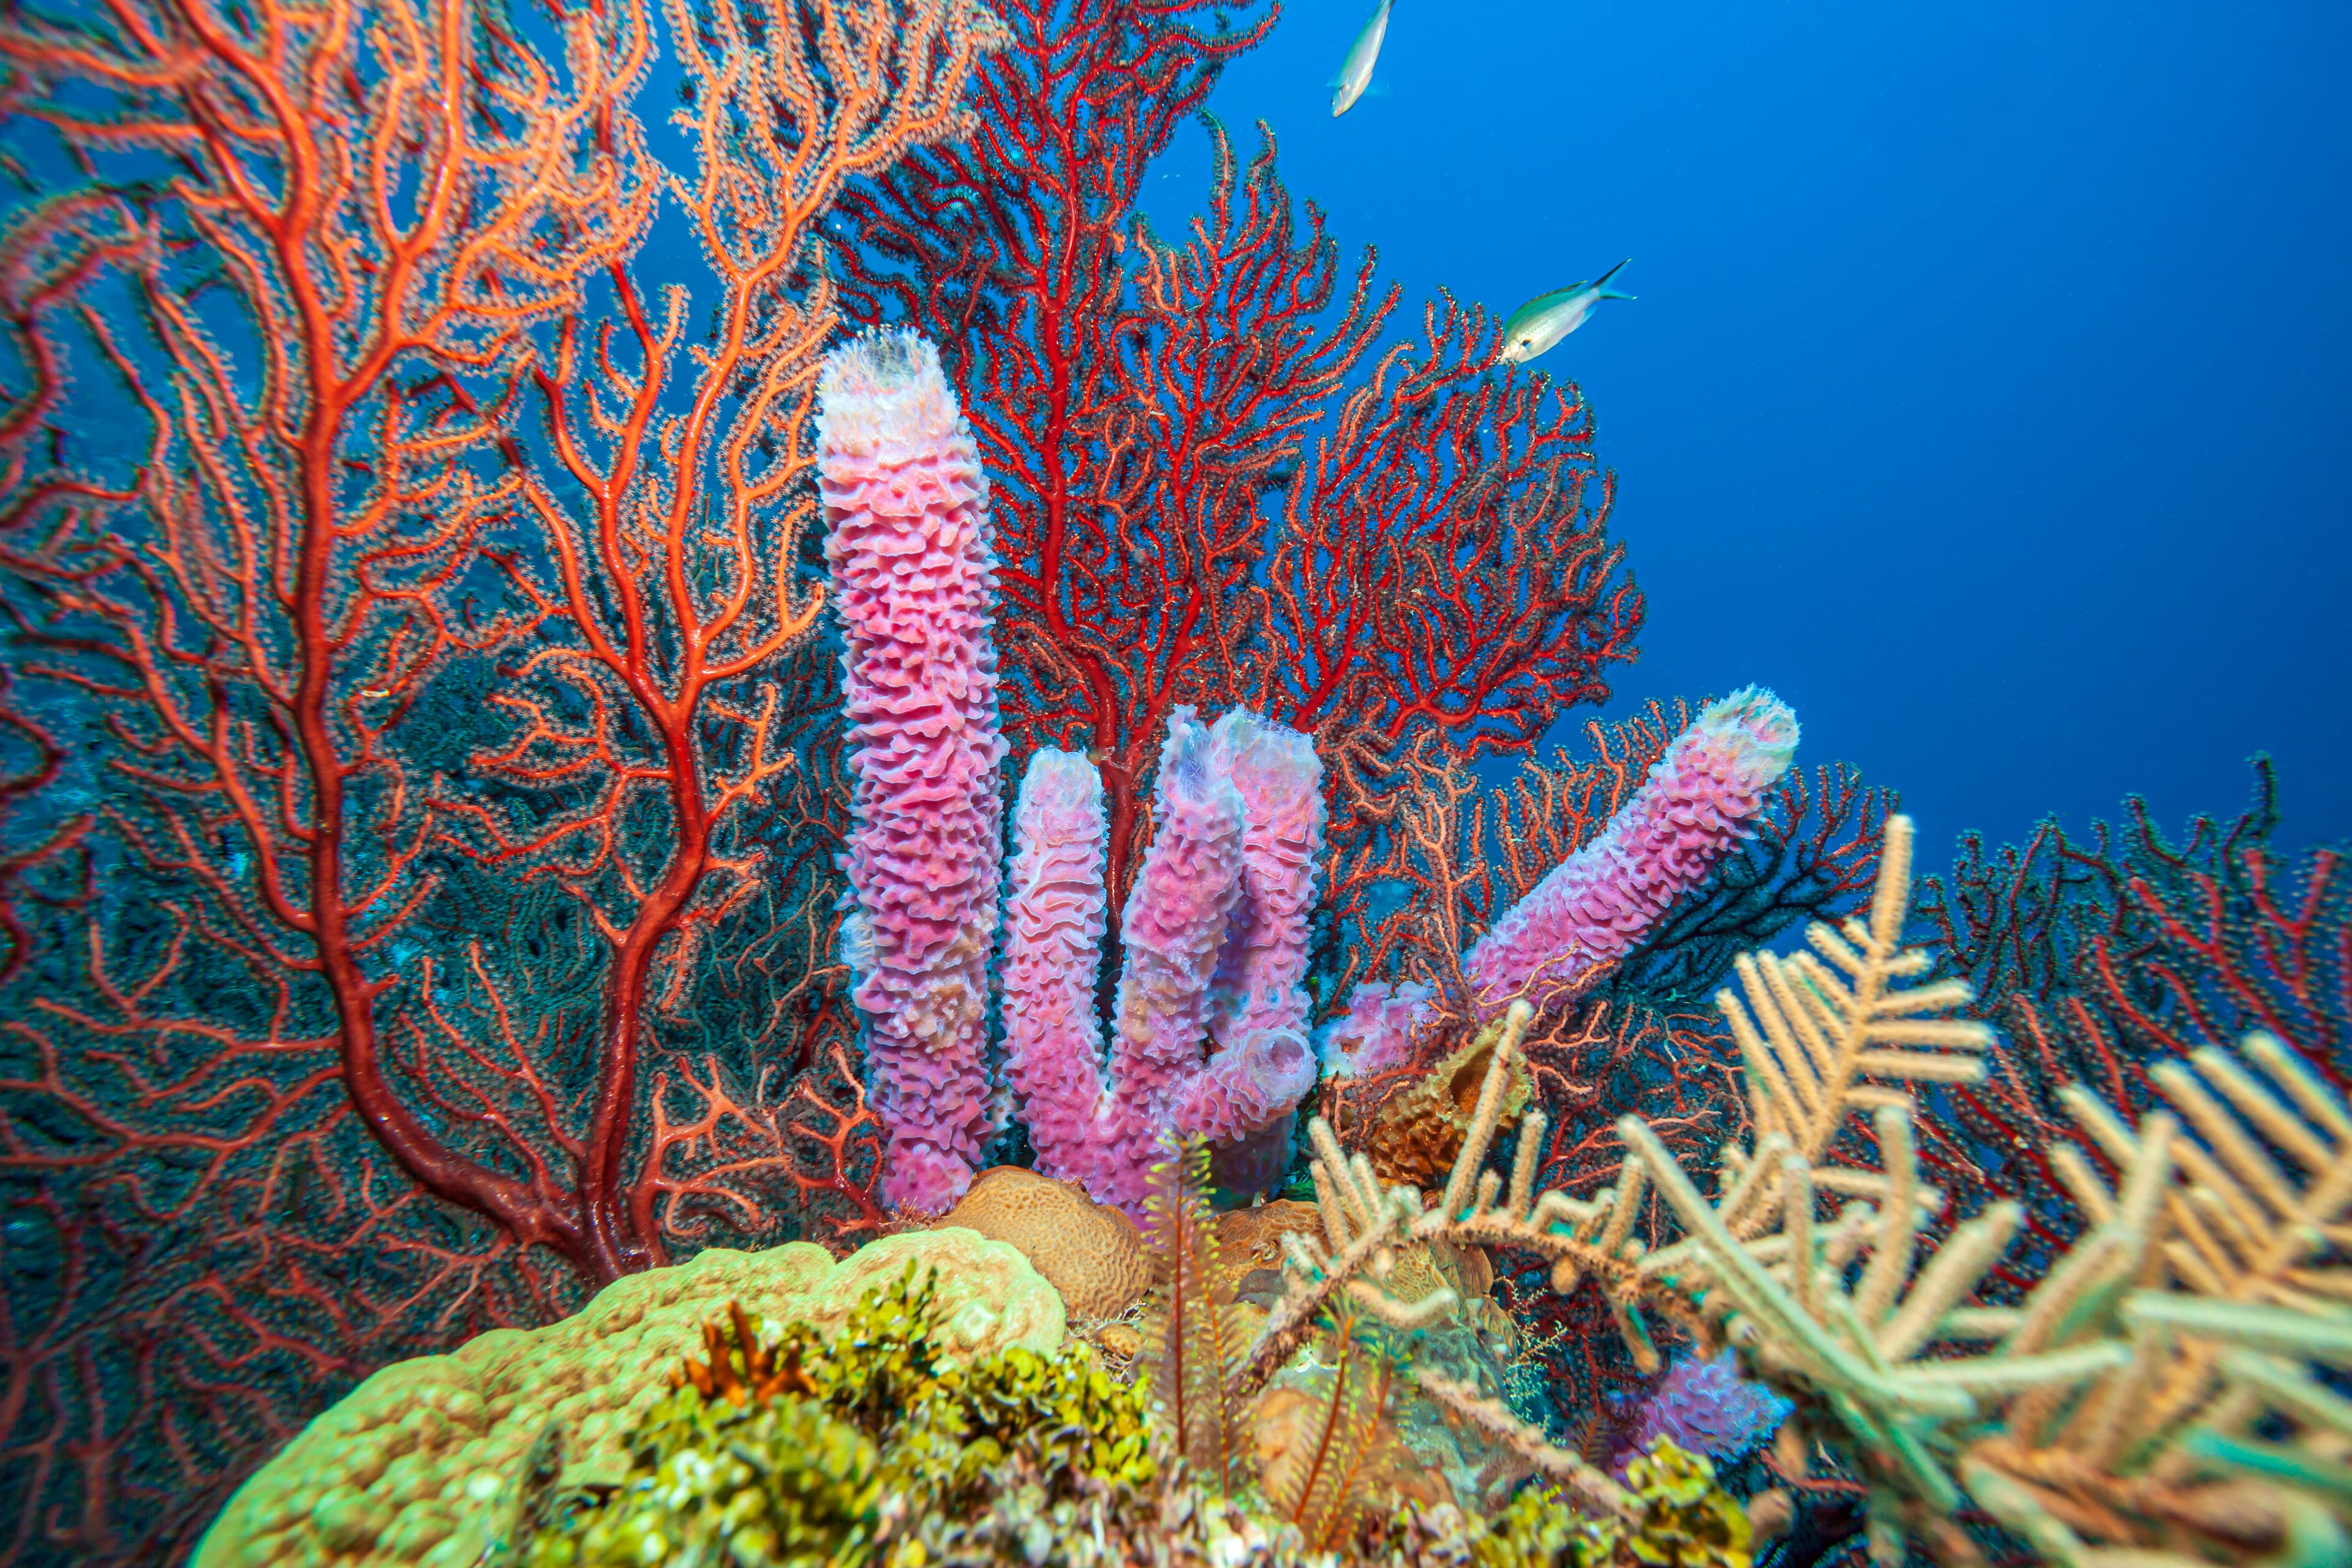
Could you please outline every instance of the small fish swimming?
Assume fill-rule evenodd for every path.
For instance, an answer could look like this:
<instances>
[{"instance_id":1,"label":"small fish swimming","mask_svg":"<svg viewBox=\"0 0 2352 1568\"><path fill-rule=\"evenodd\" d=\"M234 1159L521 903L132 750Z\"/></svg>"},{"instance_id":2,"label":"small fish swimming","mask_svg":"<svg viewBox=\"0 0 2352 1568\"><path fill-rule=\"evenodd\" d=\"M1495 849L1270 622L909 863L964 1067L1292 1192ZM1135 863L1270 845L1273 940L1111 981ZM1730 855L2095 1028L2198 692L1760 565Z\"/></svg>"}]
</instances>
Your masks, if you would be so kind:
<instances>
[{"instance_id":1,"label":"small fish swimming","mask_svg":"<svg viewBox=\"0 0 2352 1568\"><path fill-rule=\"evenodd\" d=\"M1595 280L1580 282L1535 297L1515 311L1505 324L1502 358L1506 363L1525 363L1543 354L1583 324L1597 302L1602 300L1632 300L1636 297L1607 288L1608 282L1630 261L1629 258Z\"/></svg>"},{"instance_id":2,"label":"small fish swimming","mask_svg":"<svg viewBox=\"0 0 2352 1568\"><path fill-rule=\"evenodd\" d=\"M1383 39L1393 0L1381 0L1374 13L1356 37L1343 61L1336 82L1331 112L1335 118L1344 113L1360 99L1368 89Z\"/></svg>"}]
</instances>

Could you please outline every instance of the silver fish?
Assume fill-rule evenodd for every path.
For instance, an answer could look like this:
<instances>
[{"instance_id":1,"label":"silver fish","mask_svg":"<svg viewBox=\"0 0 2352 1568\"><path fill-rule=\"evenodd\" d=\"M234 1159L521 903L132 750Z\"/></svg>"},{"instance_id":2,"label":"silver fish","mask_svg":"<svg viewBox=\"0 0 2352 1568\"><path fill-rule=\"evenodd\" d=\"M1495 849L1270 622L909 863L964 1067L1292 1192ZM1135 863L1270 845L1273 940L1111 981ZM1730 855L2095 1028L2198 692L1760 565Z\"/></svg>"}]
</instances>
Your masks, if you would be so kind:
<instances>
[{"instance_id":1,"label":"silver fish","mask_svg":"<svg viewBox=\"0 0 2352 1568\"><path fill-rule=\"evenodd\" d=\"M1336 82L1331 112L1335 118L1344 113L1359 100L1369 88L1392 5L1392 0L1381 0L1373 15L1356 37L1341 65Z\"/></svg>"},{"instance_id":2,"label":"silver fish","mask_svg":"<svg viewBox=\"0 0 2352 1568\"><path fill-rule=\"evenodd\" d=\"M1582 325L1601 300L1632 300L1636 297L1607 288L1608 283L1627 262L1622 261L1597 279L1578 283L1538 296L1517 309L1505 324L1502 358L1506 363L1525 363L1541 355Z\"/></svg>"}]
</instances>

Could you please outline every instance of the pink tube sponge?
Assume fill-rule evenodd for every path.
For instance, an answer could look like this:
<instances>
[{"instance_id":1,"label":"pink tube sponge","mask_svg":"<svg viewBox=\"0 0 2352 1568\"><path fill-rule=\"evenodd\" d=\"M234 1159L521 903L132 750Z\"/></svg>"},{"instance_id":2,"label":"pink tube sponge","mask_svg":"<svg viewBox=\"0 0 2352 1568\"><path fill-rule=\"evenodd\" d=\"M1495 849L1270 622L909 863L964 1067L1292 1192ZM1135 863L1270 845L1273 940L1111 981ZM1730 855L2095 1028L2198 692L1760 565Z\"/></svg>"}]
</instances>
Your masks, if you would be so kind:
<instances>
[{"instance_id":1,"label":"pink tube sponge","mask_svg":"<svg viewBox=\"0 0 2352 1568\"><path fill-rule=\"evenodd\" d=\"M1794 714L1769 691L1750 686L1708 707L1652 767L1641 788L1593 841L1557 867L1497 921L1465 957L1464 967L1479 1016L1492 1016L1523 995L1539 1010L1587 985L1598 971L1623 957L1679 896L1700 884L1719 858L1750 831L1766 793L1786 773L1800 734Z\"/></svg>"},{"instance_id":2,"label":"pink tube sponge","mask_svg":"<svg viewBox=\"0 0 2352 1568\"><path fill-rule=\"evenodd\" d=\"M1286 1115L1313 1085L1316 1066L1307 1037L1309 1003L1304 988L1307 937L1325 821L1320 763L1309 738L1236 709L1220 719L1211 731L1211 767L1232 780L1244 807L1240 889L1213 985L1208 1016L1214 1049L1206 1064L1179 1085L1171 1106L1176 1131L1223 1143L1268 1128Z\"/></svg>"},{"instance_id":3,"label":"pink tube sponge","mask_svg":"<svg viewBox=\"0 0 2352 1568\"><path fill-rule=\"evenodd\" d=\"M1241 890L1244 803L1231 779L1216 770L1210 733L1185 706L1173 712L1161 754L1155 795L1155 831L1122 914L1121 934L1124 949L1110 1074L1118 1102L1105 1198L1135 1214L1142 1212L1152 1164L1161 1158L1175 1092L1202 1067L1210 988Z\"/></svg>"},{"instance_id":4,"label":"pink tube sponge","mask_svg":"<svg viewBox=\"0 0 2352 1568\"><path fill-rule=\"evenodd\" d=\"M1002 995L1008 1082L1019 1102L1042 1174L1098 1187L1108 1131L1098 1120L1108 1100L1102 1068L1102 1033L1096 1013L1096 984L1107 921L1107 816L1098 772L1083 755L1046 748L1031 757L1014 813L1014 853L1006 910Z\"/></svg>"},{"instance_id":5,"label":"pink tube sponge","mask_svg":"<svg viewBox=\"0 0 2352 1568\"><path fill-rule=\"evenodd\" d=\"M1576 994L1634 947L1681 895L1701 884L1723 855L1750 832L1767 795L1790 763L1800 731L1793 712L1769 691L1750 686L1706 708L1653 765L1641 787L1591 844L1559 865L1499 919L1463 959L1474 1014L1483 1021L1523 995L1539 1011ZM1405 1063L1414 1032L1434 1011L1434 998L1425 985L1371 983L1354 988L1347 1016L1326 1026L1318 1047L1325 1071L1337 1076L1366 1076Z\"/></svg>"},{"instance_id":6,"label":"pink tube sponge","mask_svg":"<svg viewBox=\"0 0 2352 1568\"><path fill-rule=\"evenodd\" d=\"M895 1206L943 1211L967 1188L992 1117L987 1062L987 964L995 922L1002 816L995 654L991 637L996 574L984 479L972 439L930 344L909 333L875 333L830 356L820 382L819 467L836 612L845 643L843 695L854 784L843 949L864 1020L872 1102L887 1135L883 1198Z\"/></svg>"},{"instance_id":7,"label":"pink tube sponge","mask_svg":"<svg viewBox=\"0 0 2352 1568\"><path fill-rule=\"evenodd\" d=\"M1031 759L1017 807L1003 973L1008 1076L1045 1173L1081 1182L1094 1197L1142 1216L1152 1167L1168 1154L1171 1134L1200 1132L1216 1145L1231 1169L1261 1186L1287 1162L1291 1112L1315 1078L1307 1036L1306 940L1323 826L1319 763L1307 737L1236 711L1208 729L1180 707L1162 751L1154 801L1155 833L1125 909L1117 1033L1106 1065L1092 1006L1105 912L1106 816L1098 774L1085 758L1047 748Z\"/></svg>"}]
</instances>

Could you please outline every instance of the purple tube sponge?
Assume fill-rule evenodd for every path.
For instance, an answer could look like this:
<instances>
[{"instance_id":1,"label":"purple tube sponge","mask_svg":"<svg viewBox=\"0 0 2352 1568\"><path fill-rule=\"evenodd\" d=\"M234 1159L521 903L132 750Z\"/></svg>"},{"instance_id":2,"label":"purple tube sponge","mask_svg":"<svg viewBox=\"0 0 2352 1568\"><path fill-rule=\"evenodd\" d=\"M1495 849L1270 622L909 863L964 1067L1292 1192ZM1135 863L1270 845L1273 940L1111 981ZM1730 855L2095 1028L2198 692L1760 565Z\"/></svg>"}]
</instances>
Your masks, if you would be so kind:
<instances>
[{"instance_id":1,"label":"purple tube sponge","mask_svg":"<svg viewBox=\"0 0 2352 1568\"><path fill-rule=\"evenodd\" d=\"M1309 738L1236 709L1221 718L1210 731L1212 770L1230 778L1244 805L1241 885L1212 987L1208 1017L1214 1049L1206 1065L1179 1086L1171 1106L1176 1131L1223 1144L1275 1128L1313 1085L1316 1068L1307 1036L1309 1005L1303 983L1325 818L1320 764Z\"/></svg>"},{"instance_id":2,"label":"purple tube sponge","mask_svg":"<svg viewBox=\"0 0 2352 1568\"><path fill-rule=\"evenodd\" d=\"M1740 1458L1769 1438L1793 1408L1789 1401L1740 1375L1736 1355L1727 1350L1711 1360L1679 1354L1662 1381L1633 1405L1615 1431L1611 1447L1611 1467L1621 1478L1633 1459L1644 1454L1663 1436L1685 1449L1724 1463Z\"/></svg>"},{"instance_id":3,"label":"purple tube sponge","mask_svg":"<svg viewBox=\"0 0 2352 1568\"><path fill-rule=\"evenodd\" d=\"M987 1048L987 966L996 916L1002 816L995 654L991 637L996 578L985 481L972 439L930 344L908 332L862 337L829 357L820 383L819 468L836 609L845 643L843 691L854 784L843 948L866 1028L865 1051L873 1105L887 1134L883 1198L894 1206L942 1211L966 1189L992 1121Z\"/></svg>"},{"instance_id":4,"label":"purple tube sponge","mask_svg":"<svg viewBox=\"0 0 2352 1568\"><path fill-rule=\"evenodd\" d=\"M1002 982L1009 1080L1045 1174L1081 1182L1096 1198L1142 1216L1151 1171L1180 1132L1206 1136L1236 1184L1260 1186L1286 1163L1291 1114L1315 1077L1307 1035L1306 938L1323 830L1319 766L1307 738L1237 712L1206 728L1184 707L1173 716L1156 781L1153 837L1123 913L1124 963L1108 1062L1093 1007L1098 948L1105 928L1106 815L1097 770L1082 757L1048 748L1032 758L1016 807Z\"/></svg>"},{"instance_id":5,"label":"purple tube sponge","mask_svg":"<svg viewBox=\"0 0 2352 1568\"><path fill-rule=\"evenodd\" d=\"M1109 1131L1101 1120L1110 1101L1103 1072L1102 1032L1096 1013L1096 984L1107 920L1107 816L1098 772L1085 756L1049 748L1035 752L1028 765L1014 813L1015 850L1006 906L1002 1000L1008 1083L1019 1103L1042 1174L1078 1181L1091 1191L1100 1188Z\"/></svg>"},{"instance_id":6,"label":"purple tube sponge","mask_svg":"<svg viewBox=\"0 0 2352 1568\"><path fill-rule=\"evenodd\" d=\"M1136 1214L1142 1212L1150 1166L1161 1157L1175 1093L1202 1066L1211 985L1241 891L1244 802L1230 778L1215 769L1210 731L1197 722L1191 707L1178 707L1171 717L1156 782L1154 834L1122 912L1123 957L1109 1078L1118 1104L1109 1144L1107 1191L1096 1194Z\"/></svg>"},{"instance_id":7,"label":"purple tube sponge","mask_svg":"<svg viewBox=\"0 0 2352 1568\"><path fill-rule=\"evenodd\" d=\"M1524 995L1538 1011L1586 986L1598 971L1625 956L1679 896L1700 884L1721 857L1748 833L1767 791L1786 773L1799 736L1792 711L1766 689L1749 686L1708 707L1652 767L1642 786L1592 842L1563 862L1500 918L1464 959L1474 1006L1483 1019Z\"/></svg>"}]
</instances>

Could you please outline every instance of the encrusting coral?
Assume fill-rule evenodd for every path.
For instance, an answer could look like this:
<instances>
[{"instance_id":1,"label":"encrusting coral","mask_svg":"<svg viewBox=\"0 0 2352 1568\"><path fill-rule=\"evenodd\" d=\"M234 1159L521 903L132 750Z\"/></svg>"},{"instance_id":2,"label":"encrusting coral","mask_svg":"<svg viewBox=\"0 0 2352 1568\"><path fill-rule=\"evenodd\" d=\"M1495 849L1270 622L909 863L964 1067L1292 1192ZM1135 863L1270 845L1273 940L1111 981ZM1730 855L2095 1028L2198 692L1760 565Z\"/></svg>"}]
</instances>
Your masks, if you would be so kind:
<instances>
[{"instance_id":1,"label":"encrusting coral","mask_svg":"<svg viewBox=\"0 0 2352 1568\"><path fill-rule=\"evenodd\" d=\"M331 1561L345 1568L384 1568L428 1563L467 1568L476 1561L532 1447L551 1426L562 1429L561 1486L614 1485L627 1472L629 1435L667 1394L663 1372L706 1345L705 1326L731 1301L766 1321L805 1321L824 1337L839 1333L866 1293L919 1265L932 1279L931 1334L945 1356L970 1361L1017 1347L1042 1356L1062 1345L1067 1327L1060 1298L1014 1248L960 1228L889 1237L839 1262L814 1244L796 1243L752 1255L714 1247L678 1266L624 1277L576 1313L541 1330L486 1332L448 1355L415 1358L383 1368L324 1413L240 1488L197 1546L197 1568L247 1568Z\"/></svg>"},{"instance_id":2,"label":"encrusting coral","mask_svg":"<svg viewBox=\"0 0 2352 1568\"><path fill-rule=\"evenodd\" d=\"M736 1568L868 1562L879 1546L898 1563L918 1568L929 1552L901 1540L914 1512L965 1520L989 1508L992 1473L1011 1464L1067 1496L1085 1484L1137 1487L1155 1475L1144 1398L1069 1348L1045 1356L1022 1347L959 1361L939 1336L931 1276L913 1263L896 1279L869 1289L835 1333L795 1321L772 1336L735 1309L730 1329L709 1336L710 1362L688 1364L632 1436L629 1474L617 1484L552 1507L527 1495L517 1499L517 1528L488 1561L539 1568L641 1568L648 1563L728 1563ZM755 1363L794 1368L790 1389L753 1390Z\"/></svg>"}]
</instances>

